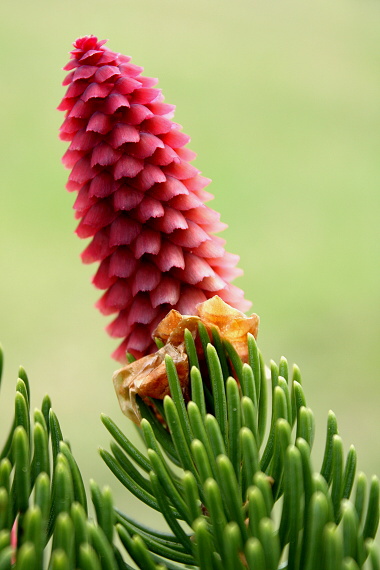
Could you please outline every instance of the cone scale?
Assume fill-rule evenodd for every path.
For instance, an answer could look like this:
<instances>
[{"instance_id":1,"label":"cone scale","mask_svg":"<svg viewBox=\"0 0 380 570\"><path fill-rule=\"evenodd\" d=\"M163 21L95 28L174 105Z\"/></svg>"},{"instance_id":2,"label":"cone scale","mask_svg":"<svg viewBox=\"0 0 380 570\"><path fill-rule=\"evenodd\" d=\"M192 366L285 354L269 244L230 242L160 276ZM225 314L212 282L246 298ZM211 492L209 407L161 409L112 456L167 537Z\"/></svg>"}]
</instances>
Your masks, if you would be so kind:
<instances>
[{"instance_id":1,"label":"cone scale","mask_svg":"<svg viewBox=\"0 0 380 570\"><path fill-rule=\"evenodd\" d=\"M60 130L60 138L71 143L63 158L64 165L71 170L67 185L67 190L77 192L74 207L79 224L75 230L79 237L92 239L82 254L83 263L97 262L99 266L93 280L95 286L105 291L96 305L104 315L117 314L107 328L109 335L123 339L113 356L123 363L127 350L138 357L153 351L152 331L173 307L183 314L194 314L196 305L216 295L235 308L245 312L252 304L245 300L243 292L229 282L242 273L236 266L239 257L224 251L225 240L214 235L226 227L220 220L219 214L204 204L213 197L204 189L210 182L190 163L196 155L185 146L190 139L173 120L174 106L166 104L160 90L155 87L156 80L141 75L142 68L131 63L130 58L110 50L93 35L76 39L69 63L63 68L69 72L63 83L68 87L59 109L65 112L65 119Z\"/></svg>"}]
</instances>

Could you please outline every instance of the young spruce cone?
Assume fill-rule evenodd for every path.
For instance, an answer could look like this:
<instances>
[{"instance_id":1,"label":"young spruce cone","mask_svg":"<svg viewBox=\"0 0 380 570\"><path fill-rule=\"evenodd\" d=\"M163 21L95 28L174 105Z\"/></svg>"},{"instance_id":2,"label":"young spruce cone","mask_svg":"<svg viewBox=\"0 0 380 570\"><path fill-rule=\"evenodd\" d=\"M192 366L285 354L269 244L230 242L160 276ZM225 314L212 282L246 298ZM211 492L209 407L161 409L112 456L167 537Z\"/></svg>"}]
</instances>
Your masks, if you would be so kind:
<instances>
[{"instance_id":1,"label":"young spruce cone","mask_svg":"<svg viewBox=\"0 0 380 570\"><path fill-rule=\"evenodd\" d=\"M194 314L196 305L217 294L234 308L244 311L250 307L242 291L229 283L242 272L235 267L239 257L225 252L223 239L212 234L227 227L220 222L218 213L203 204L213 196L203 189L210 182L190 163L196 155L185 147L189 139L171 119L174 107L163 102L161 91L153 87L157 80L140 75L143 69L131 63L129 57L111 51L92 35L77 40L65 69L70 71L63 83L69 86L59 108L67 113L60 132L61 140L72 141L62 160L66 167L71 169L67 189L78 193L74 206L79 223L76 232L80 238L93 238L82 254L83 263L101 262L93 280L96 287L106 290L96 305L105 314L119 313L107 328L111 336L124 338L113 357L124 362L126 350L139 357L152 351L154 347L151 335L155 327L172 308L189 315Z\"/></svg>"}]
</instances>

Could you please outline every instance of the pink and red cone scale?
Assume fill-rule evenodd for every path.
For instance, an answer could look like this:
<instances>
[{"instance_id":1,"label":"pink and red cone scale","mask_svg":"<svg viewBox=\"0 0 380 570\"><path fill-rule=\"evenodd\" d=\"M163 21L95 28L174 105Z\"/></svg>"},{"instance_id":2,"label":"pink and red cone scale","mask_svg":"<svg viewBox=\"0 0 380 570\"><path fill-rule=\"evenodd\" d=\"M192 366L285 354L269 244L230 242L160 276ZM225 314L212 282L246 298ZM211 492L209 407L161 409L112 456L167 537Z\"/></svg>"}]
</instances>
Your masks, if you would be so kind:
<instances>
[{"instance_id":1,"label":"pink and red cone scale","mask_svg":"<svg viewBox=\"0 0 380 570\"><path fill-rule=\"evenodd\" d=\"M204 190L211 180L201 176L199 170L190 164L196 155L184 146L191 140L172 119L174 106L166 104L160 90L154 87L157 80L142 76L143 69L131 63L130 58L110 50L93 35L76 39L69 63L63 68L70 72L62 83L69 86L59 108L67 114L60 131L60 138L71 143L63 158L64 165L71 170L66 189L78 192L74 207L79 223L76 232L80 238L93 238L82 254L83 263L99 262L99 267L93 279L95 286L106 291L96 304L103 314L118 313L107 329L110 335L124 339L112 356L123 363L127 350L139 358L155 349L151 334L157 325L172 308L189 315L195 314L195 306L217 294L227 303L244 312L252 305L245 300L243 291L229 282L242 273L236 266L239 257L224 251L225 239L212 235L227 227L219 221L219 214L204 204L213 196Z\"/></svg>"}]
</instances>

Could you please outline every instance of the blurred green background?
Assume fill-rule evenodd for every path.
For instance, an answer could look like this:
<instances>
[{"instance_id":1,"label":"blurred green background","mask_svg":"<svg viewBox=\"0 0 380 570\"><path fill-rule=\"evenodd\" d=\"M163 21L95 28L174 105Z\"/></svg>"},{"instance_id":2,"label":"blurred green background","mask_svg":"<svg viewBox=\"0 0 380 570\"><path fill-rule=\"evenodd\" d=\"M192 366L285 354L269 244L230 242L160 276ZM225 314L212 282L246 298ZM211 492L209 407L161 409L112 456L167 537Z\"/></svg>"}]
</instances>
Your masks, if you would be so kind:
<instances>
[{"instance_id":1,"label":"blurred green background","mask_svg":"<svg viewBox=\"0 0 380 570\"><path fill-rule=\"evenodd\" d=\"M359 467L368 473L380 473L380 453L374 435L380 431L380 382L379 365L380 317L379 225L380 203L380 90L379 57L380 3L368 0L323 1L181 0L65 0L3 1L1 6L0 171L0 339L5 349L6 363L0 410L0 434L8 427L18 366L23 363L32 382L32 406L38 406L47 391L87 481L91 476L113 487L119 507L133 510L137 504L116 483L97 455L97 445L108 446L109 437L99 421L100 412L108 413L135 438L133 428L119 411L110 378L117 365L109 356L116 345L103 330L108 321L92 307L99 294L89 282L96 266L82 266L78 255L85 245L73 233L75 224L71 207L75 198L63 188L68 174L59 161L67 146L56 138L63 116L55 110L64 92L61 83L72 42L80 35L92 34L109 39L109 48L132 56L134 63L144 66L146 75L158 77L167 101L177 105L176 119L192 137L190 147L198 153L197 166L213 180L214 206L230 226L225 235L229 251L240 254L245 276L238 281L261 318L259 341L267 361L284 355L301 367L308 401L317 419L317 457L321 457L327 410L335 410L346 447L353 442L359 454ZM138 516L159 519L139 508Z\"/></svg>"}]
</instances>

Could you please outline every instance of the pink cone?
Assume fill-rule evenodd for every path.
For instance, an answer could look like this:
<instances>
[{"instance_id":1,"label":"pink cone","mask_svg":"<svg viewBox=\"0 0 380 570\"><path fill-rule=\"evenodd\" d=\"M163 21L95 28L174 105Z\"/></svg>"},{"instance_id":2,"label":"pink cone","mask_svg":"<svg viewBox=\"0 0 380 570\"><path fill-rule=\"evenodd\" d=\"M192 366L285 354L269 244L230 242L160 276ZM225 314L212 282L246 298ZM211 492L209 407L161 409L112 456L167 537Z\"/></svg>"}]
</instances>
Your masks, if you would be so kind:
<instances>
[{"instance_id":1,"label":"pink cone","mask_svg":"<svg viewBox=\"0 0 380 570\"><path fill-rule=\"evenodd\" d=\"M112 356L123 362L127 351L139 357L154 350L151 334L158 323L173 307L183 314L194 314L196 305L217 294L230 305L245 312L252 304L245 300L243 292L229 282L243 272L235 267L239 257L225 252L223 239L213 234L227 227L219 221L219 214L205 205L213 196L204 190L211 180L201 176L199 170L190 164L196 154L184 147L190 139L172 119L174 106L166 104L160 90L154 87L156 80L141 75L142 68L130 63L130 57L113 52L93 35L77 39L66 69L70 71L63 83L69 86L59 108L67 113L60 131L60 139L72 142L62 160L71 171L67 185L68 190L78 192L75 204L76 216L80 221L76 231L79 237L92 239L82 254L83 263L99 262L99 267L93 281L97 288L106 290L96 305L105 314L118 313L107 329L111 336L124 339Z\"/></svg>"},{"instance_id":2,"label":"pink cone","mask_svg":"<svg viewBox=\"0 0 380 570\"><path fill-rule=\"evenodd\" d=\"M13 564L17 563L16 562L17 557L16 557L18 538L17 534L18 532L18 518L16 518L13 524L11 531L10 542L10 546L12 547L13 551L11 562Z\"/></svg>"}]
</instances>

